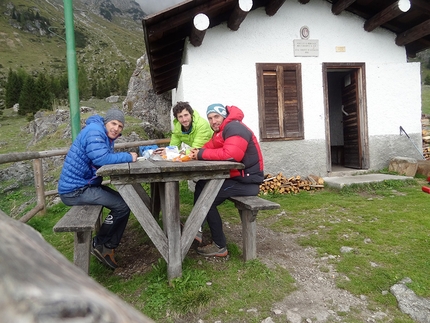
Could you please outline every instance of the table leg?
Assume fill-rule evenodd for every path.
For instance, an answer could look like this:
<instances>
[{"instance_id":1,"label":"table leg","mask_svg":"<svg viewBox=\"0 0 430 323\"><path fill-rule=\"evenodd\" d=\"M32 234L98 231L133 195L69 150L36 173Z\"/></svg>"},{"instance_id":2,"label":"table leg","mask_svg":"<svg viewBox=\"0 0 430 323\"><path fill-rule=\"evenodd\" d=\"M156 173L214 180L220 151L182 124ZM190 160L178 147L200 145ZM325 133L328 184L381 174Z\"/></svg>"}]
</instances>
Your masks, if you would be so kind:
<instances>
[{"instance_id":1,"label":"table leg","mask_svg":"<svg viewBox=\"0 0 430 323\"><path fill-rule=\"evenodd\" d=\"M162 196L161 200L163 207L163 218L164 226L168 240L168 277L169 281L174 278L182 276L181 240L180 221L179 198L179 182L167 182L160 186L160 196Z\"/></svg>"},{"instance_id":2,"label":"table leg","mask_svg":"<svg viewBox=\"0 0 430 323\"><path fill-rule=\"evenodd\" d=\"M184 259L192 243L197 232L204 220L215 198L221 187L224 182L224 179L212 179L207 182L185 223L181 239L181 259Z\"/></svg>"},{"instance_id":3,"label":"table leg","mask_svg":"<svg viewBox=\"0 0 430 323\"><path fill-rule=\"evenodd\" d=\"M163 230L167 237L167 223L166 219L165 202L165 196L166 192L165 185L164 181L163 183L159 182L161 183L157 183L158 189L157 187L159 197L160 207L162 218Z\"/></svg>"},{"instance_id":4,"label":"table leg","mask_svg":"<svg viewBox=\"0 0 430 323\"><path fill-rule=\"evenodd\" d=\"M144 189L141 184L137 183L133 183L130 185L132 185L136 192L139 196L143 202L144 202L148 209L151 209L151 199L148 195Z\"/></svg>"},{"instance_id":5,"label":"table leg","mask_svg":"<svg viewBox=\"0 0 430 323\"><path fill-rule=\"evenodd\" d=\"M151 210L153 215L156 220L159 220L159 216L161 207L160 202L160 196L159 187L160 183L152 183L150 184L151 198L150 197L151 205Z\"/></svg>"},{"instance_id":6,"label":"table leg","mask_svg":"<svg viewBox=\"0 0 430 323\"><path fill-rule=\"evenodd\" d=\"M164 259L168 262L169 258L168 247L168 240L166 236L153 216L149 209L142 200L139 195L136 191L135 187L131 184L115 184L115 186L127 204L130 208L134 215L141 225Z\"/></svg>"}]
</instances>

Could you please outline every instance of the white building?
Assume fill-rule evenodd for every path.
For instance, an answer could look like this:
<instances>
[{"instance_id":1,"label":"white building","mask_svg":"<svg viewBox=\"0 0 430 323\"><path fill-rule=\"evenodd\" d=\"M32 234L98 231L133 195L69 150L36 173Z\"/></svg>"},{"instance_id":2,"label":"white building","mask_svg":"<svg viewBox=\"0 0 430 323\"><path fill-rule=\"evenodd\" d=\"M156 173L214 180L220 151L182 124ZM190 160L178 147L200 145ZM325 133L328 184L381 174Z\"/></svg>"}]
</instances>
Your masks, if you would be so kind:
<instances>
[{"instance_id":1,"label":"white building","mask_svg":"<svg viewBox=\"0 0 430 323\"><path fill-rule=\"evenodd\" d=\"M340 0L335 5L323 0L257 1L252 8L252 0L230 1L208 1L206 6L195 0L181 4L144 19L146 47L155 91L162 93L172 89L172 102L187 101L204 116L208 104L215 103L239 106L245 113L244 122L251 128L259 139L265 162L265 172L273 174L281 172L287 176L312 174L330 176L340 169L378 170L388 166L391 156L420 157L415 146L421 147L421 81L419 63L409 63L407 58L430 45L430 27L426 27L429 33L418 39L407 34L413 27L407 24L405 16L418 8L408 1L378 1L379 5L360 6L359 1ZM384 22L388 26L407 26L407 30L398 34L384 27ZM344 11L344 7L354 11L368 9L367 14ZM409 23L420 25L416 13ZM400 126L406 131L411 139L400 132ZM430 19L430 3L428 7L426 19ZM401 24L395 20L403 16Z\"/></svg>"}]
</instances>

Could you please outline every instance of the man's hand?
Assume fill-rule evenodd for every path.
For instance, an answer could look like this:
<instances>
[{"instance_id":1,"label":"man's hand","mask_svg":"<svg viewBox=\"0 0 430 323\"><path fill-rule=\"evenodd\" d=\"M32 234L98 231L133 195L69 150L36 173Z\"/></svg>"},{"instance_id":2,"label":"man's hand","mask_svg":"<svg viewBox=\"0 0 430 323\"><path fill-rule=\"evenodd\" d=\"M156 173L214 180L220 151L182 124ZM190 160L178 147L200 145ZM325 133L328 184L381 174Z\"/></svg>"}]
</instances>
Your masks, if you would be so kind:
<instances>
[{"instance_id":1,"label":"man's hand","mask_svg":"<svg viewBox=\"0 0 430 323\"><path fill-rule=\"evenodd\" d=\"M199 150L200 149L194 148L192 148L190 151L189 156L191 159L195 160L199 159L197 158Z\"/></svg>"},{"instance_id":2,"label":"man's hand","mask_svg":"<svg viewBox=\"0 0 430 323\"><path fill-rule=\"evenodd\" d=\"M133 152L130 152L130 153L132 157L132 162L136 162L137 161L137 157L138 157L137 153Z\"/></svg>"},{"instance_id":3,"label":"man's hand","mask_svg":"<svg viewBox=\"0 0 430 323\"><path fill-rule=\"evenodd\" d=\"M153 154L157 155L161 155L165 154L165 148L157 148L157 149L153 151Z\"/></svg>"}]
</instances>

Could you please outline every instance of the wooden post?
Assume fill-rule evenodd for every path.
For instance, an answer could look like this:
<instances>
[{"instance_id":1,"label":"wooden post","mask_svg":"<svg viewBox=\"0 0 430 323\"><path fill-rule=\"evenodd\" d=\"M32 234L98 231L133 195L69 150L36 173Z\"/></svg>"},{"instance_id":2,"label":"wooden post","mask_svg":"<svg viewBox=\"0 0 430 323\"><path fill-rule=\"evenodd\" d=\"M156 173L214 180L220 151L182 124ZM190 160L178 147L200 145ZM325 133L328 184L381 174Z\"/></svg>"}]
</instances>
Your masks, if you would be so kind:
<instances>
[{"instance_id":1,"label":"wooden post","mask_svg":"<svg viewBox=\"0 0 430 323\"><path fill-rule=\"evenodd\" d=\"M332 5L332 13L336 15L338 15L356 1L357 0L339 0Z\"/></svg>"},{"instance_id":2,"label":"wooden post","mask_svg":"<svg viewBox=\"0 0 430 323\"><path fill-rule=\"evenodd\" d=\"M395 42L398 46L401 46L406 45L418 39L428 35L430 34L430 19L429 19L418 25L417 25L406 31L397 35Z\"/></svg>"},{"instance_id":3,"label":"wooden post","mask_svg":"<svg viewBox=\"0 0 430 323\"><path fill-rule=\"evenodd\" d=\"M197 47L201 45L203 41L206 31L209 26L209 19L206 14L201 13L197 15L196 15L193 20L193 26L190 37L190 42L193 46Z\"/></svg>"},{"instance_id":4,"label":"wooden post","mask_svg":"<svg viewBox=\"0 0 430 323\"><path fill-rule=\"evenodd\" d=\"M34 177L35 184L37 199L37 204L43 206L43 208L41 211L42 215L46 213L45 192L44 182L43 177L43 172L42 159L33 159Z\"/></svg>"},{"instance_id":5,"label":"wooden post","mask_svg":"<svg viewBox=\"0 0 430 323\"><path fill-rule=\"evenodd\" d=\"M254 259L257 257L256 238L256 216L259 211L253 211L245 209L241 209L243 210L239 210L240 215L242 224L243 248L243 252L244 260L246 261Z\"/></svg>"},{"instance_id":6,"label":"wooden post","mask_svg":"<svg viewBox=\"0 0 430 323\"><path fill-rule=\"evenodd\" d=\"M166 222L166 232L168 239L169 249L169 254L168 269L167 267L169 281L174 278L181 277L182 275L182 269L181 246L180 242L181 240L180 219L179 208L179 182L165 182L164 199L165 211L166 215L162 217Z\"/></svg>"},{"instance_id":7,"label":"wooden post","mask_svg":"<svg viewBox=\"0 0 430 323\"><path fill-rule=\"evenodd\" d=\"M46 213L45 192L44 186L43 175L42 160L39 158L33 160L33 170L35 186L37 199L37 203L35 207L20 218L20 221L25 223L29 220L36 214L40 211L42 215Z\"/></svg>"},{"instance_id":8,"label":"wooden post","mask_svg":"<svg viewBox=\"0 0 430 323\"><path fill-rule=\"evenodd\" d=\"M276 13L278 11L285 1L286 0L270 0L266 6L265 10L267 15L270 16L274 16Z\"/></svg>"},{"instance_id":9,"label":"wooden post","mask_svg":"<svg viewBox=\"0 0 430 323\"><path fill-rule=\"evenodd\" d=\"M74 261L73 261L76 266L80 268L87 274L89 273L90 261L90 249L92 237L92 231L87 231L85 232L75 232L74 235Z\"/></svg>"},{"instance_id":10,"label":"wooden post","mask_svg":"<svg viewBox=\"0 0 430 323\"><path fill-rule=\"evenodd\" d=\"M231 30L236 31L238 30L240 25L243 21L247 15L250 10L252 9L253 1L251 0L239 0L234 10L228 20L227 25Z\"/></svg>"},{"instance_id":11,"label":"wooden post","mask_svg":"<svg viewBox=\"0 0 430 323\"><path fill-rule=\"evenodd\" d=\"M160 212L161 208L160 197L160 191L159 184L157 183L150 183L150 191L151 211L155 219L158 221L159 219Z\"/></svg>"},{"instance_id":12,"label":"wooden post","mask_svg":"<svg viewBox=\"0 0 430 323\"><path fill-rule=\"evenodd\" d=\"M385 23L406 12L410 9L411 5L409 0L400 0L378 13L366 21L364 25L364 29L369 32L380 26Z\"/></svg>"}]
</instances>

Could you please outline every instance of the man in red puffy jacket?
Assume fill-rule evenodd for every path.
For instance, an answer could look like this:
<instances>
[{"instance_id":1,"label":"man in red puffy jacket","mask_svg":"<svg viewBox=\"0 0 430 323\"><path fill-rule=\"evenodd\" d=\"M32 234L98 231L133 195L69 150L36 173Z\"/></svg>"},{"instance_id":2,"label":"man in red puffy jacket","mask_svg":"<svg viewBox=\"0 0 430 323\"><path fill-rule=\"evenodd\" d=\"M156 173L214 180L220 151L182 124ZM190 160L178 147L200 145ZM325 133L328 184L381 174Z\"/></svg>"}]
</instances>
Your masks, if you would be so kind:
<instances>
[{"instance_id":1,"label":"man in red puffy jacket","mask_svg":"<svg viewBox=\"0 0 430 323\"><path fill-rule=\"evenodd\" d=\"M210 125L214 133L211 139L200 149L193 149L190 155L192 159L207 160L233 161L243 163L246 167L242 170L235 169L230 171L230 178L225 180L212 205L208 212L206 219L211 231L213 243L199 248L196 250L200 255L207 256L214 256L223 257L227 256L228 252L226 245L226 239L223 231L222 222L217 206L230 197L235 196L251 196L259 194L259 185L263 182L264 176L262 155L258 141L254 134L242 121L244 114L237 106L226 106L216 103L208 106L206 114ZM194 195L194 202L196 202L202 191L207 181L202 180L197 182Z\"/></svg>"}]
</instances>

